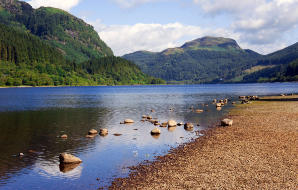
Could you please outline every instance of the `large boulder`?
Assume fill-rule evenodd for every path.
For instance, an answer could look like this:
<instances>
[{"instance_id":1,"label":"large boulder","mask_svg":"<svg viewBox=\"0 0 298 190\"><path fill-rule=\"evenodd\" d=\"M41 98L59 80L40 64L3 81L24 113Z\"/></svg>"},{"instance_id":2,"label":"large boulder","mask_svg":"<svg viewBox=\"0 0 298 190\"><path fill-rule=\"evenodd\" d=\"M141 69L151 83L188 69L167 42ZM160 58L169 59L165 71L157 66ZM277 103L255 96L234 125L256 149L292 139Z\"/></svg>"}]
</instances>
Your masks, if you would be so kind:
<instances>
[{"instance_id":1,"label":"large boulder","mask_svg":"<svg viewBox=\"0 0 298 190\"><path fill-rule=\"evenodd\" d=\"M151 133L152 135L156 135L161 133L160 129L156 128L152 130Z\"/></svg>"},{"instance_id":2,"label":"large boulder","mask_svg":"<svg viewBox=\"0 0 298 190\"><path fill-rule=\"evenodd\" d=\"M125 119L124 122L125 124L129 124L134 123L134 120L130 119Z\"/></svg>"},{"instance_id":3,"label":"large boulder","mask_svg":"<svg viewBox=\"0 0 298 190\"><path fill-rule=\"evenodd\" d=\"M74 156L70 154L65 153L61 153L59 156L60 163L63 164L75 164L80 163L83 161L77 157Z\"/></svg>"},{"instance_id":4,"label":"large boulder","mask_svg":"<svg viewBox=\"0 0 298 190\"><path fill-rule=\"evenodd\" d=\"M173 127L177 126L177 122L173 120L169 120L168 123L168 127Z\"/></svg>"},{"instance_id":5,"label":"large boulder","mask_svg":"<svg viewBox=\"0 0 298 190\"><path fill-rule=\"evenodd\" d=\"M98 131L94 129L90 129L92 130L89 130L88 134L91 135L97 134L98 132Z\"/></svg>"},{"instance_id":6,"label":"large boulder","mask_svg":"<svg viewBox=\"0 0 298 190\"><path fill-rule=\"evenodd\" d=\"M221 122L221 126L232 126L233 124L233 120L229 119L223 119Z\"/></svg>"}]
</instances>

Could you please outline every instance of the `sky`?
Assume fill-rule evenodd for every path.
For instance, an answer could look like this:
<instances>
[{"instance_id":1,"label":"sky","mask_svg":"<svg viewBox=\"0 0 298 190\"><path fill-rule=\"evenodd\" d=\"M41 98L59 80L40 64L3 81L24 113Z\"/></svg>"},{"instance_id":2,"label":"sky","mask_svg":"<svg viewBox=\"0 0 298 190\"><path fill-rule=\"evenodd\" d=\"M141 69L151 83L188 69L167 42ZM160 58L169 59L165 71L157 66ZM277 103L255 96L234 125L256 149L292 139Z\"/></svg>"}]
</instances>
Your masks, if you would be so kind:
<instances>
[{"instance_id":1,"label":"sky","mask_svg":"<svg viewBox=\"0 0 298 190\"><path fill-rule=\"evenodd\" d=\"M206 36L224 37L235 39L242 48L246 49L250 49L262 54L268 54L285 47L298 42L298 0L25 0L35 8L42 6L47 6L59 8L67 11L91 24L98 33L101 39L106 42L109 47L111 47L115 55L119 56L137 51L144 50L157 52L169 48L178 47L189 41Z\"/></svg>"}]
</instances>

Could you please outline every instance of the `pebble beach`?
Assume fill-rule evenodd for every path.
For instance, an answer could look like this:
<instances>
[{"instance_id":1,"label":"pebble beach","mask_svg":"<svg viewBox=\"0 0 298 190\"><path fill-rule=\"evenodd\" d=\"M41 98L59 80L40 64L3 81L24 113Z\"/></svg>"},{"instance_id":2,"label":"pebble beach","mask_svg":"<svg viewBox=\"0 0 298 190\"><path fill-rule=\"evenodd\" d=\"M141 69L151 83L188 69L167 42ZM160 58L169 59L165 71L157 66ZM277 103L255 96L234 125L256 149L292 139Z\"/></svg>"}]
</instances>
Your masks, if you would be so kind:
<instances>
[{"instance_id":1,"label":"pebble beach","mask_svg":"<svg viewBox=\"0 0 298 190\"><path fill-rule=\"evenodd\" d=\"M205 131L199 131L205 135L198 138L173 150L167 155L159 157L153 162L141 164L134 168L129 177L116 179L108 189L297 189L298 185L298 104L298 95L291 96L263 97L260 101L255 101L250 104L237 104L229 113L228 118L233 120L233 125L228 127L222 127L218 126L212 129Z\"/></svg>"}]
</instances>

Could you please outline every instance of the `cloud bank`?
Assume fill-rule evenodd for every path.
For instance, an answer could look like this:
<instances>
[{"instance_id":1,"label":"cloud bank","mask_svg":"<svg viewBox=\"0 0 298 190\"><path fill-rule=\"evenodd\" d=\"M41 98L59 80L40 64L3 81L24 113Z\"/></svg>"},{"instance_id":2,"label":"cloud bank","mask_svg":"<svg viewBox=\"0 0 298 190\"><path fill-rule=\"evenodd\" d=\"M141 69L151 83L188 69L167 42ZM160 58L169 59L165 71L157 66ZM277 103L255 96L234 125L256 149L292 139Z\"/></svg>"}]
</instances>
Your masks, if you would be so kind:
<instances>
[{"instance_id":1,"label":"cloud bank","mask_svg":"<svg viewBox=\"0 0 298 190\"><path fill-rule=\"evenodd\" d=\"M237 38L237 35L229 33L229 31L222 29L204 29L198 26L188 25L184 25L180 23L171 23L163 25L161 24L145 24L141 23L133 25L114 25L106 26L102 24L99 21L95 23L91 23L99 33L100 37L110 46L112 47L116 55L122 55L131 52L141 50L156 51L160 51L172 47L180 46L186 41L206 35L211 35L220 36L217 34L221 34L221 36L228 36L232 37Z\"/></svg>"},{"instance_id":2,"label":"cloud bank","mask_svg":"<svg viewBox=\"0 0 298 190\"><path fill-rule=\"evenodd\" d=\"M176 23L160 24L156 23L152 24L140 23L132 25L104 25L99 22L91 23L94 25L102 39L113 49L116 55L121 55L139 50L160 51L166 48L180 46L186 41L205 36L205 35L218 36L233 38L238 41L241 47L245 48L249 48L264 54L269 53L282 48L290 44L289 36L298 38L298 34L291 36L291 34L297 33L298 17L298 0L243 0L239 1L231 0L191 0L194 5L197 6L198 11L202 12L208 18L223 15L229 15L231 21L228 27L222 28L215 28L211 24L205 28L193 25L185 25L181 23ZM161 0L111 0L117 3L123 8L128 8L135 7L141 4L152 2L163 1Z\"/></svg>"}]
</instances>

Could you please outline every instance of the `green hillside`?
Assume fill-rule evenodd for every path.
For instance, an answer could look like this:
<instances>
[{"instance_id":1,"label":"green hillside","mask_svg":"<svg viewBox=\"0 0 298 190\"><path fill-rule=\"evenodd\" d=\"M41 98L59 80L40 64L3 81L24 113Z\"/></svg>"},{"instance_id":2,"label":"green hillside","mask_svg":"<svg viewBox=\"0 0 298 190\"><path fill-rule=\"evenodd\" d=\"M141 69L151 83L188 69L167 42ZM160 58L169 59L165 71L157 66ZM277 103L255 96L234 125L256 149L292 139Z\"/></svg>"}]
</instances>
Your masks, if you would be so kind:
<instances>
[{"instance_id":1,"label":"green hillside","mask_svg":"<svg viewBox=\"0 0 298 190\"><path fill-rule=\"evenodd\" d=\"M42 7L38 9L33 9L28 3L14 0L0 0L0 22L8 26L12 26L21 30L26 30L46 41L57 48L69 60L75 60L79 62L87 61L90 57L97 58L114 55L112 51L99 37L97 33L92 26L64 11L59 9L46 7Z\"/></svg>"},{"instance_id":2,"label":"green hillside","mask_svg":"<svg viewBox=\"0 0 298 190\"><path fill-rule=\"evenodd\" d=\"M122 56L136 63L146 73L153 76L162 78L170 82L177 83L213 83L264 82L287 81L297 81L297 74L296 66L298 58L298 43L292 45L286 48L267 55L261 55L253 51L241 49L235 40L226 38L208 37L204 37L186 43L182 46L177 48L170 48L158 53L144 51L140 51Z\"/></svg>"},{"instance_id":3,"label":"green hillside","mask_svg":"<svg viewBox=\"0 0 298 190\"><path fill-rule=\"evenodd\" d=\"M139 65L143 72L153 76L161 78L168 81L186 83L226 82L242 74L241 72L256 65L257 61L256 60L262 56L257 53L250 50L244 50L239 47L235 40L226 38L204 37L186 43L182 46L177 48L171 48L158 53L154 53L145 51L141 51L130 54L124 55L123 58L130 60Z\"/></svg>"},{"instance_id":4,"label":"green hillside","mask_svg":"<svg viewBox=\"0 0 298 190\"><path fill-rule=\"evenodd\" d=\"M30 86L41 86L78 85L82 86L89 85L120 85L143 84L157 84L164 83L164 81L144 74L136 65L129 61L118 57L114 57L112 51L99 38L96 32L89 25L65 12L58 9L48 8L41 8L34 11L29 4L22 2L10 0L0 0L0 86L19 86L23 85ZM70 38L68 34L75 31L74 37ZM60 43L62 39L65 43ZM74 19L70 21L67 19Z\"/></svg>"},{"instance_id":5,"label":"green hillside","mask_svg":"<svg viewBox=\"0 0 298 190\"><path fill-rule=\"evenodd\" d=\"M262 57L258 62L257 64L260 66L271 66L261 70L251 73L243 77L243 82L277 82L294 81L298 81L298 43L296 43L284 49L283 49L267 55Z\"/></svg>"}]
</instances>

